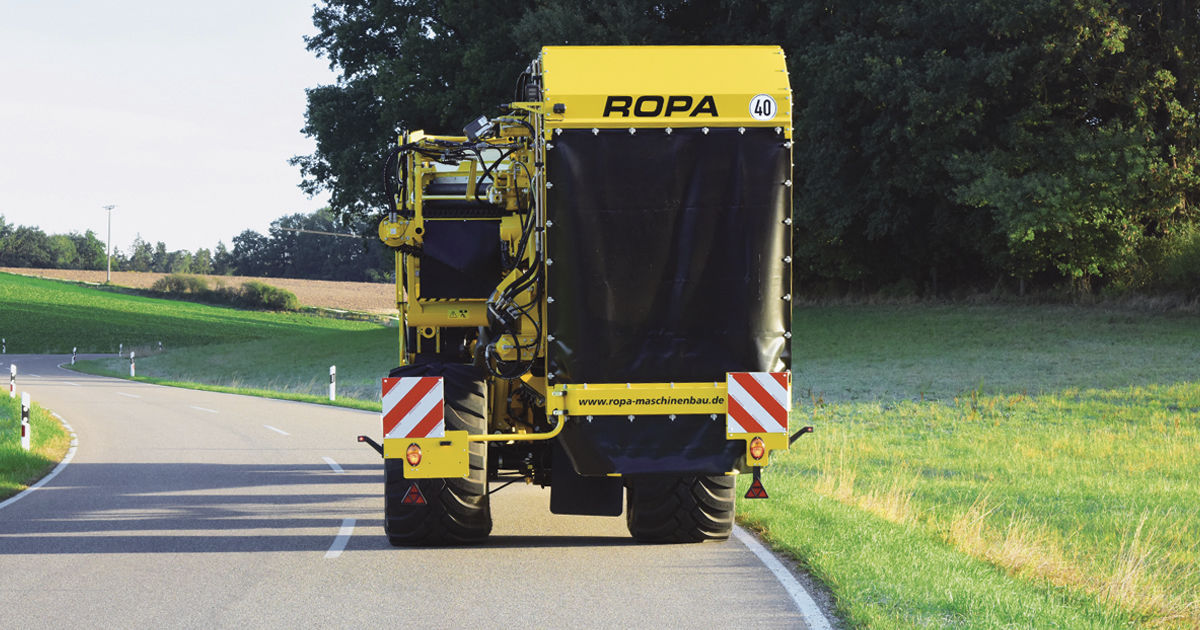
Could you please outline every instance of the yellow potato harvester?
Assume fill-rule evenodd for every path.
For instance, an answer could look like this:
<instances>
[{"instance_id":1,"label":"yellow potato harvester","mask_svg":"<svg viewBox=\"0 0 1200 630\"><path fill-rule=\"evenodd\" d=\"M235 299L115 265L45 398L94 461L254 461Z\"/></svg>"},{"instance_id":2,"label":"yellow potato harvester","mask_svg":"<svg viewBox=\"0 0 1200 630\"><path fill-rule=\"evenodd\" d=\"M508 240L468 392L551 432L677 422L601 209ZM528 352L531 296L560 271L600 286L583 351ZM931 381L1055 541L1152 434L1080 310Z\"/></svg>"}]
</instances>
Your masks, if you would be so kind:
<instances>
[{"instance_id":1,"label":"yellow potato harvester","mask_svg":"<svg viewBox=\"0 0 1200 630\"><path fill-rule=\"evenodd\" d=\"M467 125L461 137L404 132L385 169L393 208L379 226L379 237L395 251L401 363L382 383L383 440L360 436L383 454L385 466L385 530L395 546L479 542L491 533L490 494L520 479L549 488L552 513L626 517L631 535L645 542L684 542L728 538L734 521L736 473L753 472L748 498L766 498L759 474L774 452L785 448L808 427L789 436L791 284L791 96L783 51L773 46L738 47L545 47L517 82L515 100Z\"/></svg>"}]
</instances>

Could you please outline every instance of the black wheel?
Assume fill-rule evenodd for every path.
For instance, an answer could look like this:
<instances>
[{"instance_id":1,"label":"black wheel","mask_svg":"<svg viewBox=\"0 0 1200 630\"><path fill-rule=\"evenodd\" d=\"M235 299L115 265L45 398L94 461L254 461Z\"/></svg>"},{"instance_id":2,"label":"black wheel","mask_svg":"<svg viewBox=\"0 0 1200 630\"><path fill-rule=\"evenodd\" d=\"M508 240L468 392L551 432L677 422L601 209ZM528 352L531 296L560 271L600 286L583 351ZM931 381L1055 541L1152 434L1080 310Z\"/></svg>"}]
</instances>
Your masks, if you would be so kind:
<instances>
[{"instance_id":1,"label":"black wheel","mask_svg":"<svg viewBox=\"0 0 1200 630\"><path fill-rule=\"evenodd\" d=\"M469 450L469 477L462 479L428 479L408 480L403 477L403 459L385 459L385 512L384 527L390 543L395 546L428 546L475 543L485 540L491 532L492 524L487 486L487 443L471 443ZM472 434L482 434L487 432L486 384L479 369L470 365L432 362L398 367L389 376L443 376L446 430L465 430ZM424 499L424 504L402 503L414 483Z\"/></svg>"},{"instance_id":2,"label":"black wheel","mask_svg":"<svg viewBox=\"0 0 1200 630\"><path fill-rule=\"evenodd\" d=\"M731 535L735 512L735 476L729 475L711 476L662 476L630 477L627 488L627 525L632 536L641 543L680 543L727 539Z\"/></svg>"}]
</instances>

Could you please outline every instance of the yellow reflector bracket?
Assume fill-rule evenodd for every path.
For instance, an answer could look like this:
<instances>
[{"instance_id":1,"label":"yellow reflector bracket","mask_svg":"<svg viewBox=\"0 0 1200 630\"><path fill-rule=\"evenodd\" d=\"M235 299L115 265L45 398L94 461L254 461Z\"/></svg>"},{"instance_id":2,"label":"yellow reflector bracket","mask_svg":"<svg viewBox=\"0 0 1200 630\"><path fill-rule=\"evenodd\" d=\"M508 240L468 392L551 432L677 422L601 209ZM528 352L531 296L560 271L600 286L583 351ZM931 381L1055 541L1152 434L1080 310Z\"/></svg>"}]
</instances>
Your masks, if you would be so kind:
<instances>
[{"instance_id":1,"label":"yellow reflector bracket","mask_svg":"<svg viewBox=\"0 0 1200 630\"><path fill-rule=\"evenodd\" d=\"M788 450L788 435L781 433L763 433L759 434L749 433L739 433L737 434L728 434L727 438L731 440L744 440L746 444L745 465L740 468L744 471L756 467L763 467L768 465L770 452L777 450ZM758 453L758 458L754 455Z\"/></svg>"},{"instance_id":2,"label":"yellow reflector bracket","mask_svg":"<svg viewBox=\"0 0 1200 630\"><path fill-rule=\"evenodd\" d=\"M384 457L388 459L401 459L404 463L404 478L409 479L438 478L465 478L469 476L469 434L465 431L446 431L444 437L432 438L393 438L384 440Z\"/></svg>"}]
</instances>

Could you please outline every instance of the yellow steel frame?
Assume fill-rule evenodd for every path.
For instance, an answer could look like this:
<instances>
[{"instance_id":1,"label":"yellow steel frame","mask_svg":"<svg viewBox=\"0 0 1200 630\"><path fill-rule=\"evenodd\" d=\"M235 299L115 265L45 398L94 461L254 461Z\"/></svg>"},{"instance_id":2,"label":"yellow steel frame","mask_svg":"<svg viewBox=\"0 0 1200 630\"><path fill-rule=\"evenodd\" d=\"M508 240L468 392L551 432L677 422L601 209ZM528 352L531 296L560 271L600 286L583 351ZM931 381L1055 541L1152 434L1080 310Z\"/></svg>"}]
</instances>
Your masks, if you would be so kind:
<instances>
[{"instance_id":1,"label":"yellow steel frame","mask_svg":"<svg viewBox=\"0 0 1200 630\"><path fill-rule=\"evenodd\" d=\"M475 327L487 325L487 299L428 299L421 295L420 271L421 263L418 257L403 254L402 246L420 247L426 222L443 220L425 216L424 205L430 199L474 198L480 167L475 160L464 160L454 169L440 168L433 159L411 154L407 157L409 181L406 204L414 213L410 219L392 213L379 224L379 238L395 249L396 301L400 317L400 365L407 364L409 353L425 350L424 344L432 342L437 350L440 346L440 327ZM512 172L497 170L491 174L504 207L514 213L518 208L518 191L527 191L536 198L536 187L527 173L536 170L531 166L535 161L530 150L522 148L504 159ZM432 196L419 193L435 178L463 177L468 185L465 196ZM521 217L514 214L498 218L465 219L499 221L501 239L514 249L521 236ZM400 137L400 144L425 143L433 149L439 141L462 142L465 137L432 135L417 131ZM515 357L515 344L543 346L529 331L521 330L518 339L503 340L498 345L505 360L505 345ZM490 143L504 143L529 134L525 127L511 124L503 128L499 138L486 141ZM419 329L416 348L405 348L405 330L409 327ZM501 291L520 274L514 273L497 285ZM529 262L533 261L535 248L531 246L525 255ZM526 104L525 110L532 113L540 109L533 104ZM532 289L525 292L525 299L531 299ZM525 162L526 168L516 166L517 161ZM401 207L401 200L396 198L396 208Z\"/></svg>"}]
</instances>

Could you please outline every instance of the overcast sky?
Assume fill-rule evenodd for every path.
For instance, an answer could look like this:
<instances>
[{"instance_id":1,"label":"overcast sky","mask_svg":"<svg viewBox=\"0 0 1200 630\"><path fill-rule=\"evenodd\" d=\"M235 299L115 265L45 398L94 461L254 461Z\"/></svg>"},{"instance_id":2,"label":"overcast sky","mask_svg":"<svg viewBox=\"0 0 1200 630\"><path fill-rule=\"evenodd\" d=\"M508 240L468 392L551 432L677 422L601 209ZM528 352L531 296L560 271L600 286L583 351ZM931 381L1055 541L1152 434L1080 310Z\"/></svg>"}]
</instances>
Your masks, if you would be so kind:
<instances>
[{"instance_id":1,"label":"overcast sky","mask_svg":"<svg viewBox=\"0 0 1200 630\"><path fill-rule=\"evenodd\" d=\"M106 239L106 204L117 205L112 214L112 244L127 252L137 232L148 242L164 241L169 250L211 248L248 228L265 233L271 220L289 213L314 211L327 203L326 196L310 199L298 189L299 170L286 164L292 155L312 153L313 143L299 131L304 124L305 88L335 81L326 61L306 51L303 36L313 34L311 0L154 0L0 0L0 212L10 224L37 225L48 233L94 230L101 240Z\"/></svg>"}]
</instances>

